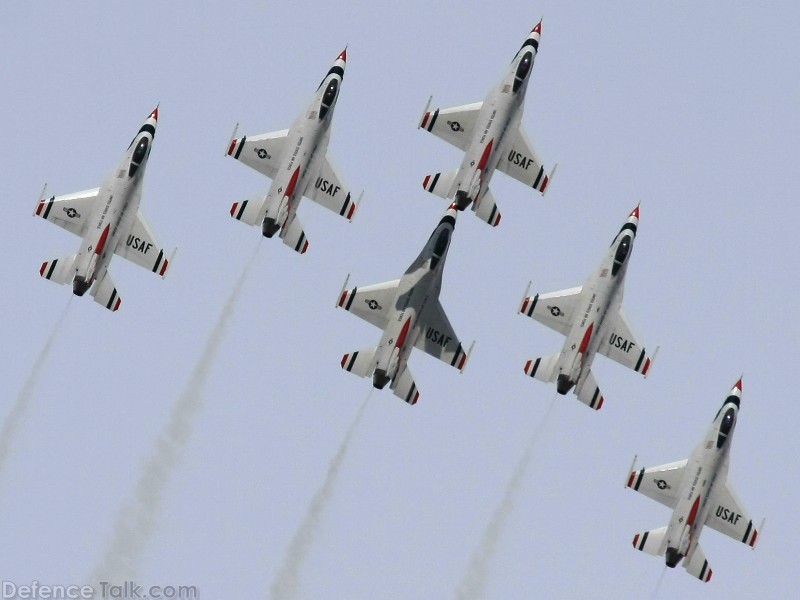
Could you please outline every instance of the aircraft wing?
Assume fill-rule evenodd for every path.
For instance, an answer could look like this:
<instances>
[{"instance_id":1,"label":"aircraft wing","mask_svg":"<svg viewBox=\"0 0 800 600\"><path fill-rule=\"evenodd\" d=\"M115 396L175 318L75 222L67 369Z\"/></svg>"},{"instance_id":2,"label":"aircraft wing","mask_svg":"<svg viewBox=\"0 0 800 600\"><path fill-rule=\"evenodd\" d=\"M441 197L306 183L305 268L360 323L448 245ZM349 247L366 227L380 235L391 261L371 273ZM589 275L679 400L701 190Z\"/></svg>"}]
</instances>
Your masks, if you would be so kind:
<instances>
[{"instance_id":1,"label":"aircraft wing","mask_svg":"<svg viewBox=\"0 0 800 600\"><path fill-rule=\"evenodd\" d=\"M685 469L687 459L675 462L631 472L627 482L627 486L668 507L674 509L679 488Z\"/></svg>"},{"instance_id":2,"label":"aircraft wing","mask_svg":"<svg viewBox=\"0 0 800 600\"><path fill-rule=\"evenodd\" d=\"M539 295L532 297L526 295L518 312L535 319L565 336L568 334L575 317L575 309L582 287L573 288Z\"/></svg>"},{"instance_id":3,"label":"aircraft wing","mask_svg":"<svg viewBox=\"0 0 800 600\"><path fill-rule=\"evenodd\" d=\"M140 208L130 230L120 242L115 250L116 254L130 261L163 277L165 276L169 265L169 261L163 247L157 242L151 229Z\"/></svg>"},{"instance_id":4,"label":"aircraft wing","mask_svg":"<svg viewBox=\"0 0 800 600\"><path fill-rule=\"evenodd\" d=\"M98 198L99 188L92 189L65 195L55 196L40 200L34 214L54 223L76 235L83 237L88 227L88 220L94 201Z\"/></svg>"},{"instance_id":5,"label":"aircraft wing","mask_svg":"<svg viewBox=\"0 0 800 600\"><path fill-rule=\"evenodd\" d=\"M519 181L544 193L549 181L542 164L526 135L522 129L518 129L516 138L512 142L508 153L501 157L497 167L501 171Z\"/></svg>"},{"instance_id":6,"label":"aircraft wing","mask_svg":"<svg viewBox=\"0 0 800 600\"><path fill-rule=\"evenodd\" d=\"M452 327L438 299L434 303L426 306L420 318L420 324L423 330L414 343L416 347L452 366L460 370L464 369L468 357Z\"/></svg>"},{"instance_id":7,"label":"aircraft wing","mask_svg":"<svg viewBox=\"0 0 800 600\"><path fill-rule=\"evenodd\" d=\"M472 139L477 118L482 106L482 101L472 104L426 112L419 126L463 151L467 150Z\"/></svg>"},{"instance_id":8,"label":"aircraft wing","mask_svg":"<svg viewBox=\"0 0 800 600\"><path fill-rule=\"evenodd\" d=\"M729 481L726 481L725 486L715 488L712 507L708 514L705 524L715 530L752 547L755 546L758 533L752 521L743 508L738 498L732 488Z\"/></svg>"},{"instance_id":9,"label":"aircraft wing","mask_svg":"<svg viewBox=\"0 0 800 600\"><path fill-rule=\"evenodd\" d=\"M620 308L617 319L610 337L602 343L598 349L600 353L629 368L646 375L652 361L630 327L622 309Z\"/></svg>"},{"instance_id":10,"label":"aircraft wing","mask_svg":"<svg viewBox=\"0 0 800 600\"><path fill-rule=\"evenodd\" d=\"M345 218L351 221L357 207L351 196L351 190L343 182L331 160L326 156L323 161L320 171L312 183L308 186L305 195L314 201Z\"/></svg>"},{"instance_id":11,"label":"aircraft wing","mask_svg":"<svg viewBox=\"0 0 800 600\"><path fill-rule=\"evenodd\" d=\"M278 168L278 162L282 153L289 130L287 129L249 137L245 136L232 140L227 153L234 158L270 178L274 178Z\"/></svg>"},{"instance_id":12,"label":"aircraft wing","mask_svg":"<svg viewBox=\"0 0 800 600\"><path fill-rule=\"evenodd\" d=\"M400 279L363 287L355 287L349 290L344 290L339 299L338 306L344 308L382 330L386 327L397 296L397 290Z\"/></svg>"}]
</instances>

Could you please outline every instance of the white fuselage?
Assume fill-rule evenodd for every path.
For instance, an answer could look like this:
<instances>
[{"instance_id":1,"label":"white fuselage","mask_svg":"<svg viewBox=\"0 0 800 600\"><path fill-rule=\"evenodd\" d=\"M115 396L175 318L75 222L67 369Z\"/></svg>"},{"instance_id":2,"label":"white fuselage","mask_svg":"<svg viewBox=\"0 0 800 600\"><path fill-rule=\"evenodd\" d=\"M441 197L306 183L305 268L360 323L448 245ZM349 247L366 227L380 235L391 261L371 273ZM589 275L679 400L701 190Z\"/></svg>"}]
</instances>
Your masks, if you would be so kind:
<instances>
[{"instance_id":1,"label":"white fuselage","mask_svg":"<svg viewBox=\"0 0 800 600\"><path fill-rule=\"evenodd\" d=\"M700 534L713 504L709 501L714 495L715 485L725 485L729 463L729 451L738 411L738 401L732 402L730 397L724 404L702 442L695 448L687 462L677 497L677 502L669 523L662 545L666 555L667 564L674 567L684 556L689 560L698 543ZM727 434L722 434L720 429L728 414L731 423Z\"/></svg>"},{"instance_id":2,"label":"white fuselage","mask_svg":"<svg viewBox=\"0 0 800 600\"><path fill-rule=\"evenodd\" d=\"M614 240L607 254L596 273L589 278L582 288L576 305L575 320L566 338L555 369L559 393L565 394L574 385L579 384L591 368L595 356L603 340L610 340L623 299L625 275L635 236L635 227L632 231L626 224ZM614 270L621 244L627 244L627 251L622 262L617 265L616 274Z\"/></svg>"},{"instance_id":3,"label":"white fuselage","mask_svg":"<svg viewBox=\"0 0 800 600\"><path fill-rule=\"evenodd\" d=\"M294 214L312 178L319 172L327 150L330 135L329 130L342 77L338 73L330 72L323 81L305 112L296 119L289 130L277 173L266 196L264 220L265 228L270 227L273 233L279 227L283 227ZM322 118L320 114L324 96L328 86L333 79L337 79L336 95Z\"/></svg>"},{"instance_id":4,"label":"white fuselage","mask_svg":"<svg viewBox=\"0 0 800 600\"><path fill-rule=\"evenodd\" d=\"M484 99L475 124L473 138L466 151L460 167L451 187L448 197L460 198L455 195L461 192L472 201L479 202L488 188L491 178L501 159L509 150L520 124L523 112L525 96L536 51L532 46L528 45L522 48L512 61L507 72L499 84L492 88ZM528 53L532 53L529 67L518 87L514 90L514 81L520 62Z\"/></svg>"},{"instance_id":5,"label":"white fuselage","mask_svg":"<svg viewBox=\"0 0 800 600\"><path fill-rule=\"evenodd\" d=\"M73 265L74 269L73 288L76 294L81 295L95 282L102 280L105 275L112 257L124 234L130 230L139 208L143 175L154 137L156 119L150 118L138 133L118 165L99 188L97 199L88 220L88 227ZM142 143L145 147L143 153L137 156L137 149Z\"/></svg>"}]
</instances>

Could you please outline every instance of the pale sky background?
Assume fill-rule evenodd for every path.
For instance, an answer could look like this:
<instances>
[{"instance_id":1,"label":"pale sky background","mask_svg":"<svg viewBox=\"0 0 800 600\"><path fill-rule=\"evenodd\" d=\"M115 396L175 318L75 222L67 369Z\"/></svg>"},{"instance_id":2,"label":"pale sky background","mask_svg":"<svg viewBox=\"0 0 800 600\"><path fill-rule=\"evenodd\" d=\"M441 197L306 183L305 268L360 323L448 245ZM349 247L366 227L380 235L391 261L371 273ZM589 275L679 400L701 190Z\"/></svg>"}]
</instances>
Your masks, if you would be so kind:
<instances>
[{"instance_id":1,"label":"pale sky background","mask_svg":"<svg viewBox=\"0 0 800 600\"><path fill-rule=\"evenodd\" d=\"M418 351L410 359L421 397L409 408L386 390L374 393L353 438L299 581L302 598L451 598L553 394L555 388L523 376L524 361L558 351L564 338L515 312L528 281L538 293L582 285L632 208L641 201L641 222L626 284L624 311L647 348L662 347L648 380L600 356L593 367L606 402L597 414L570 396L558 398L488 569L487 598L643 598L654 593L664 561L632 549L633 534L668 524L669 510L622 486L634 453L644 467L685 458L701 438L733 383L744 372L744 397L732 449L730 477L753 520L768 519L755 552L707 528L700 540L715 575L709 585L690 578L682 567L666 573L659 598L783 597L798 590L798 404L795 397L799 328L797 268L800 12L795 3L693 2L454 2L6 2L0 12L4 130L0 190L6 208L0 225L5 287L0 333L4 342L2 414L8 415L72 292L38 277L40 262L77 251L79 239L31 214L45 180L54 195L99 186L153 107L160 102L159 128L146 173L142 206L161 243L180 250L165 281L117 257L110 267L124 304L112 315L87 297L74 299L0 476L0 579L19 583L84 584L108 547L117 516L132 490L260 233L228 217L230 202L266 192L271 181L224 155L235 122L248 135L288 128L346 43L348 66L333 122L329 152L353 190L365 189L364 202L352 224L306 199L298 210L311 244L306 255L296 255L276 239L263 241L208 376L204 404L164 494L156 532L144 549L137 581L149 585L198 585L203 599L265 598L293 536L372 383L340 370L341 354L378 342L381 332L333 305L348 271L355 286L397 279L417 255L447 204L420 187L425 174L459 166L460 152L416 126L429 94L443 107L479 101L498 79L534 24L544 15L542 37L522 122L546 167L560 164L546 198L499 173L491 182L503 222L494 230L470 214L460 215L445 271L441 301L461 340L478 342L463 375Z\"/></svg>"}]
</instances>

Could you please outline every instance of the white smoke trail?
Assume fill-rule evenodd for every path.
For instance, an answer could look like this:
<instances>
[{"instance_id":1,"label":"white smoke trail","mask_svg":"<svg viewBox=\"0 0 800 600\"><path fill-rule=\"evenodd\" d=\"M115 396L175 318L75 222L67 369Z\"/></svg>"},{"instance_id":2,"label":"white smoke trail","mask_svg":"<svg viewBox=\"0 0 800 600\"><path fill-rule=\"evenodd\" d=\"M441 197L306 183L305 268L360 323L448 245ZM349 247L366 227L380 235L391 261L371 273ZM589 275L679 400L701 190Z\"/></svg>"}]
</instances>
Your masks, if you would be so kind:
<instances>
[{"instance_id":1,"label":"white smoke trail","mask_svg":"<svg viewBox=\"0 0 800 600\"><path fill-rule=\"evenodd\" d=\"M269 597L278 600L290 600L298 597L299 571L308 556L316 536L321 518L325 508L332 497L340 469L353 435L362 418L372 392L371 389L349 427L336 453L330 462L323 484L313 496L305 516L292 539L286 552L282 566L272 583Z\"/></svg>"},{"instance_id":2,"label":"white smoke trail","mask_svg":"<svg viewBox=\"0 0 800 600\"><path fill-rule=\"evenodd\" d=\"M480 545L471 558L468 568L457 589L455 596L458 600L478 599L484 597L487 582L488 566L496 551L497 546L504 531L507 519L513 510L515 500L520 488L523 477L532 458L535 447L548 422L556 401L555 393L543 418L534 431L521 459L517 465L507 486L500 504L494 512L492 518L483 534Z\"/></svg>"},{"instance_id":3,"label":"white smoke trail","mask_svg":"<svg viewBox=\"0 0 800 600\"><path fill-rule=\"evenodd\" d=\"M667 571L667 566L665 564L651 597L651 600L656 600L660 592L664 579L664 577Z\"/></svg>"},{"instance_id":4,"label":"white smoke trail","mask_svg":"<svg viewBox=\"0 0 800 600\"><path fill-rule=\"evenodd\" d=\"M191 435L194 419L202 407L207 379L244 283L255 261L260 243L244 267L221 311L220 315L210 334L200 357L192 372L186 387L172 408L169 420L159 436L153 453L145 465L129 503L123 507L117 519L111 543L102 562L95 570L91 581L121 582L135 577L144 547L154 531L163 493L176 465L181 450Z\"/></svg>"},{"instance_id":5,"label":"white smoke trail","mask_svg":"<svg viewBox=\"0 0 800 600\"><path fill-rule=\"evenodd\" d=\"M36 385L48 358L56 338L64 323L72 301L72 295L61 315L54 326L42 349L37 357L25 382L15 402L6 418L0 431L0 473L4 472L7 460L10 453L12 443L16 440L28 411Z\"/></svg>"}]
</instances>

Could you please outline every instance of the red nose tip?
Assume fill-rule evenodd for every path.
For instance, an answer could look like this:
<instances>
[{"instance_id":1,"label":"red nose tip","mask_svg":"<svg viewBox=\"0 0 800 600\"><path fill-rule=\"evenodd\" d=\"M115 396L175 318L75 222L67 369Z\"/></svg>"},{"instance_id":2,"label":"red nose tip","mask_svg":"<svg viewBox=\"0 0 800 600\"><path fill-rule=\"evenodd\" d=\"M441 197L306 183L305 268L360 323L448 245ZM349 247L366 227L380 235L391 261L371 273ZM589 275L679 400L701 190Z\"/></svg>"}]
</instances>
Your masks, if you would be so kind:
<instances>
[{"instance_id":1,"label":"red nose tip","mask_svg":"<svg viewBox=\"0 0 800 600\"><path fill-rule=\"evenodd\" d=\"M637 219L641 218L640 217L640 208L638 204L633 211L632 210L631 216L636 218Z\"/></svg>"},{"instance_id":2,"label":"red nose tip","mask_svg":"<svg viewBox=\"0 0 800 600\"><path fill-rule=\"evenodd\" d=\"M541 35L541 27L542 23L541 21L533 28L532 33L537 33Z\"/></svg>"},{"instance_id":3,"label":"red nose tip","mask_svg":"<svg viewBox=\"0 0 800 600\"><path fill-rule=\"evenodd\" d=\"M342 60L346 62L347 58L346 53L347 52L346 47L340 54L337 59L338 60Z\"/></svg>"},{"instance_id":4,"label":"red nose tip","mask_svg":"<svg viewBox=\"0 0 800 600\"><path fill-rule=\"evenodd\" d=\"M148 118L152 118L156 120L157 122L158 118L158 106L154 108L154 109L151 113Z\"/></svg>"}]
</instances>

